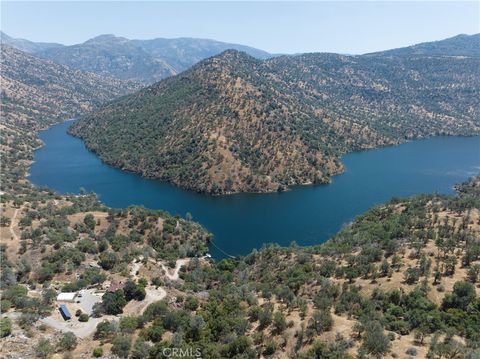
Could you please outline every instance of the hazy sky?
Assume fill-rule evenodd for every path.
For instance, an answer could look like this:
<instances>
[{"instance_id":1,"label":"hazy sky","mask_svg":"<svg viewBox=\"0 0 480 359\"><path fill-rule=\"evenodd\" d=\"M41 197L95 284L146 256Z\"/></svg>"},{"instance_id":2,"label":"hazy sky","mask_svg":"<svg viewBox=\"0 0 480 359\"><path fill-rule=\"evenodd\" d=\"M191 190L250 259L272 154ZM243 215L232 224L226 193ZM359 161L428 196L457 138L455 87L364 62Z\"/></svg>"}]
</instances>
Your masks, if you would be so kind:
<instances>
[{"instance_id":1,"label":"hazy sky","mask_svg":"<svg viewBox=\"0 0 480 359\"><path fill-rule=\"evenodd\" d=\"M14 37L21 37L36 41L60 42L66 44L78 43L100 34L110 33L130 38L145 39L159 37L198 37L245 44L276 53L289 53L323 51L356 54L410 45L415 43L442 39L462 33L472 34L480 32L480 2L416 2L412 1L394 2L273 2L235 2L231 1L217 2L102 2L94 1L72 2L34 2L2 1L2 31Z\"/></svg>"}]
</instances>

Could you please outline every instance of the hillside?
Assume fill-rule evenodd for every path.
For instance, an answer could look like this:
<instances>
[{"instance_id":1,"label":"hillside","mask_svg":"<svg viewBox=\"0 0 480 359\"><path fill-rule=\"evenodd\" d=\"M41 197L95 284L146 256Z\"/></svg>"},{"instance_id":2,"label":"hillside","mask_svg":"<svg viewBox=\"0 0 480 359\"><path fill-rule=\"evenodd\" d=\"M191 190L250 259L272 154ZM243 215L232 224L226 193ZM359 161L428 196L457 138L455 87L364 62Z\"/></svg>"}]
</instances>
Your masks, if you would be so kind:
<instances>
[{"instance_id":1,"label":"hillside","mask_svg":"<svg viewBox=\"0 0 480 359\"><path fill-rule=\"evenodd\" d=\"M450 38L438 41L427 42L407 47L389 50L381 52L373 53L370 55L376 55L381 54L391 56L418 55L443 56L461 56L480 57L480 34L469 35L461 34Z\"/></svg>"},{"instance_id":2,"label":"hillside","mask_svg":"<svg viewBox=\"0 0 480 359\"><path fill-rule=\"evenodd\" d=\"M41 59L6 45L2 45L1 68L2 81L1 102L2 118L8 122L17 121L24 122L28 119L44 124L75 117L97 107L101 104L118 96L123 95L138 89L138 85L132 82L127 82L112 78L70 69L47 60Z\"/></svg>"},{"instance_id":3,"label":"hillside","mask_svg":"<svg viewBox=\"0 0 480 359\"><path fill-rule=\"evenodd\" d=\"M65 198L47 193L30 192L21 202L4 199L2 223L2 354L14 358L48 355L53 353L82 357L109 355L116 357L157 358L168 348L198 350L206 358L404 358L473 358L478 355L480 291L478 287L480 268L480 199L477 195L480 181L477 177L459 187L460 194L453 196L424 195L406 199L398 199L369 210L323 245L302 248L294 245L287 248L270 245L245 257L212 262L199 258L180 258L188 246L202 253L205 237L200 227L164 213L132 207L127 210L107 210L91 196ZM79 291L97 303L88 310L80 297L77 303L66 303L71 310L80 314L65 325L55 308L55 296L60 291ZM61 333L55 326L65 326L71 334Z\"/></svg>"},{"instance_id":4,"label":"hillside","mask_svg":"<svg viewBox=\"0 0 480 359\"><path fill-rule=\"evenodd\" d=\"M131 80L147 84L151 84L162 79L178 73L190 67L199 61L231 48L245 51L260 58L265 58L269 56L267 52L241 45L225 43L212 40L187 38L172 39L132 40L112 35L100 35L81 44L53 48L37 52L36 55L46 58L69 67L99 74L112 76L124 80Z\"/></svg>"},{"instance_id":5,"label":"hillside","mask_svg":"<svg viewBox=\"0 0 480 359\"><path fill-rule=\"evenodd\" d=\"M265 192L281 190L291 185L327 182L330 176L341 171L340 156L347 152L400 143L406 140L438 135L471 135L480 133L479 101L480 77L478 71L480 58L411 55L407 56L348 56L318 53L293 56L283 56L261 61L237 51L229 50L215 57L209 58L177 76L164 80L86 116L72 126L71 133L85 140L86 145L108 163L150 177L161 179L189 189L216 194L243 192Z\"/></svg>"},{"instance_id":6,"label":"hillside","mask_svg":"<svg viewBox=\"0 0 480 359\"><path fill-rule=\"evenodd\" d=\"M125 83L69 69L5 47L1 75L17 86L8 111L2 110L0 145L1 164L0 199L0 358L171 358L174 349L184 357L223 358L273 358L324 359L385 358L474 359L480 355L480 175L456 186L457 195L421 195L410 198L398 198L366 211L324 244L309 247L268 245L246 256L214 262L204 256L212 236L197 223L160 211L134 206L124 209L107 208L91 193L64 195L32 186L25 177L35 148L40 145L37 130L96 105L130 86ZM475 133L478 122L477 79L466 74L475 63L461 62L465 73L438 59L418 60L375 60L393 72L398 61L415 80L396 77L381 81L368 70L370 61L335 55L298 55L296 66L283 67L289 57L263 62L237 52L228 52L205 62L185 73L103 107L100 113L111 114L123 105L126 120L132 111L139 120L137 128L118 128L140 133L133 151L143 151L142 136L182 119L188 124L198 120L198 129L205 125L202 114L213 114L239 136L257 130L269 140L256 139L264 146L273 142L280 154L285 145L292 152L296 145L289 142L295 135L314 149L316 131L326 134L321 140L336 138L349 123L335 111L343 111L369 131L359 132L356 124L341 140L321 149L336 154L347 146L365 148L372 133L378 135L376 144L391 143L408 136L427 136L441 130L447 133ZM316 96L322 95L322 111L335 119L336 126L318 128L306 122L319 100ZM373 89L388 89L369 118L344 99L345 92L357 97L354 103L368 105L379 96ZM145 129L142 123L160 110L173 115ZM433 113L442 108L442 114L426 116L402 102L418 99L418 103ZM203 111L186 115L166 106L180 99L184 107ZM77 292L74 302L56 300L60 292ZM73 317L66 322L58 310L60 304L66 305ZM418 71L419 66L440 66L440 73ZM425 98L419 90L408 91L414 81L422 81ZM260 118L250 127L251 104ZM136 107L154 99L140 117ZM227 132L222 132L219 143L234 142ZM404 121L394 122L385 114L391 110ZM184 122L175 134L181 144L185 139L181 136ZM96 93L89 85L91 81L100 86ZM472 112L465 111L470 95ZM281 141L269 133L285 134ZM428 92L439 96L428 102ZM155 132L150 139L163 140ZM413 125L420 117L423 127ZM198 97L206 102L189 102ZM283 159L282 165L296 165ZM332 101L327 92L336 94ZM271 117L260 117L266 111Z\"/></svg>"}]
</instances>

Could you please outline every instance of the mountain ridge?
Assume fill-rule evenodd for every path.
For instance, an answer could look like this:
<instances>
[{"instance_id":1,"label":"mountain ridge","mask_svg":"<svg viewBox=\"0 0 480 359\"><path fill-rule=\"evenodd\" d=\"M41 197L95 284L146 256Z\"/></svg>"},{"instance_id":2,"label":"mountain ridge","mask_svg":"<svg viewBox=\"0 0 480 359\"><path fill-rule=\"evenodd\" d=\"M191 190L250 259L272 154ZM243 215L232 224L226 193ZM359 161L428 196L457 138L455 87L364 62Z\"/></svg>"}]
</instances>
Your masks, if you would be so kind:
<instances>
[{"instance_id":1,"label":"mountain ridge","mask_svg":"<svg viewBox=\"0 0 480 359\"><path fill-rule=\"evenodd\" d=\"M37 52L36 55L82 71L94 72L103 75L109 75L125 80L132 80L146 84L150 84L183 71L200 61L230 48L241 49L261 58L266 58L270 56L267 52L247 46L206 39L188 38L179 38L173 39L159 38L148 40L132 40L110 34L102 34L79 44L55 48Z\"/></svg>"},{"instance_id":2,"label":"mountain ridge","mask_svg":"<svg viewBox=\"0 0 480 359\"><path fill-rule=\"evenodd\" d=\"M450 56L480 56L480 33L471 35L461 34L442 40L425 42L405 47L370 53L365 55L393 55L397 56L406 55L420 55L422 54Z\"/></svg>"},{"instance_id":3,"label":"mountain ridge","mask_svg":"<svg viewBox=\"0 0 480 359\"><path fill-rule=\"evenodd\" d=\"M71 69L48 60L41 59L7 45L1 44L2 81L1 106L2 117L9 121L17 121L24 122L36 120L40 127L57 121L75 117L95 108L101 104L121 95L124 95L139 88L138 84L123 81L113 78Z\"/></svg>"},{"instance_id":4,"label":"mountain ridge","mask_svg":"<svg viewBox=\"0 0 480 359\"><path fill-rule=\"evenodd\" d=\"M25 52L32 53L58 47L63 47L64 45L58 43L42 42L35 42L20 38L14 38L1 31L0 32L0 39L2 44L8 45L18 49Z\"/></svg>"},{"instance_id":5,"label":"mountain ridge","mask_svg":"<svg viewBox=\"0 0 480 359\"><path fill-rule=\"evenodd\" d=\"M216 194L243 192L267 192L282 190L291 185L328 182L330 176L343 170L339 157L347 152L400 143L406 140L442 134L465 135L480 133L478 93L480 80L477 72L479 60L475 58L434 57L421 55L401 56L349 56L321 53L277 57L261 61L234 50L229 50L199 63L183 73L157 83L85 117L72 126L71 133L85 140L87 147L96 152L106 162L148 177L159 178L189 189Z\"/></svg>"}]
</instances>

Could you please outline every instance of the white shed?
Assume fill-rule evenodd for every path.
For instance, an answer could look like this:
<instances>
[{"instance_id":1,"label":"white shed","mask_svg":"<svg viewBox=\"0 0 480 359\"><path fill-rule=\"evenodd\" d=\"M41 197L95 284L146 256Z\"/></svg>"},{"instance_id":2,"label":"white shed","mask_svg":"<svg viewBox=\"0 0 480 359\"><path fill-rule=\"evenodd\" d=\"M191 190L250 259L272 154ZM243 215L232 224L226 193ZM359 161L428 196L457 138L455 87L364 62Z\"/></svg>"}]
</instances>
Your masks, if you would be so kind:
<instances>
[{"instance_id":1,"label":"white shed","mask_svg":"<svg viewBox=\"0 0 480 359\"><path fill-rule=\"evenodd\" d=\"M76 299L77 293L75 292L64 292L57 295L57 301L70 302L75 302L75 297Z\"/></svg>"}]
</instances>

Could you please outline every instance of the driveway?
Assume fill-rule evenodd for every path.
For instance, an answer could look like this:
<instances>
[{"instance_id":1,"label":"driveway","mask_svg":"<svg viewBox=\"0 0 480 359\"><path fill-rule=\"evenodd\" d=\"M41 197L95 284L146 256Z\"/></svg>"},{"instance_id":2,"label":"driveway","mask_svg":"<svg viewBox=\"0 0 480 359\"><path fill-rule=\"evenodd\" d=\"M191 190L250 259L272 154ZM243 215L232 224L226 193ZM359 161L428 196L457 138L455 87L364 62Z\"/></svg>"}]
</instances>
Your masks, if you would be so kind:
<instances>
[{"instance_id":1,"label":"driveway","mask_svg":"<svg viewBox=\"0 0 480 359\"><path fill-rule=\"evenodd\" d=\"M95 332L97 324L107 318L90 318L88 322L82 323L83 322L78 322L76 318L68 322L58 320L51 316L44 318L40 319L40 321L53 328L63 332L70 332L74 333L77 337L81 338L85 338L91 335Z\"/></svg>"},{"instance_id":2,"label":"driveway","mask_svg":"<svg viewBox=\"0 0 480 359\"><path fill-rule=\"evenodd\" d=\"M95 295L92 291L88 290L85 290L80 293L82 293L82 297L77 297L76 300L83 311L89 315L91 315L94 304L101 302L102 299L100 295Z\"/></svg>"}]
</instances>

